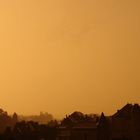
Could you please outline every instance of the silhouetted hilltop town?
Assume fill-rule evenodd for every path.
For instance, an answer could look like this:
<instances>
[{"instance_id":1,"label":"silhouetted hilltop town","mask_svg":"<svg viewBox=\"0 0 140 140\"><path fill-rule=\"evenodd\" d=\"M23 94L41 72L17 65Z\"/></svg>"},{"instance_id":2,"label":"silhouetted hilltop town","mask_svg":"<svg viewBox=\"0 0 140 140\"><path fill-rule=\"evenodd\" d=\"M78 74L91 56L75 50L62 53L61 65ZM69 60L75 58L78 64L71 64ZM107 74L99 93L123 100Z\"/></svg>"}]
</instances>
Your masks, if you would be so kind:
<instances>
[{"instance_id":1,"label":"silhouetted hilltop town","mask_svg":"<svg viewBox=\"0 0 140 140\"><path fill-rule=\"evenodd\" d=\"M53 116L50 114L46 112L40 112L40 114L38 115L32 115L26 116L20 115L19 118L20 121L26 120L24 121L34 121L39 123L40 124L45 124L49 123L52 119L53 121Z\"/></svg>"},{"instance_id":2,"label":"silhouetted hilltop town","mask_svg":"<svg viewBox=\"0 0 140 140\"><path fill-rule=\"evenodd\" d=\"M47 124L39 124L38 122L32 121L18 121L18 117L16 113L15 112L13 116L10 116L5 112L2 110L0 110L0 140L140 140L140 106L137 104L126 104L126 105L111 116L105 116L103 112L101 115L90 115L84 114L80 112L75 112L68 116L66 116L59 124L56 120L52 120Z\"/></svg>"}]
</instances>

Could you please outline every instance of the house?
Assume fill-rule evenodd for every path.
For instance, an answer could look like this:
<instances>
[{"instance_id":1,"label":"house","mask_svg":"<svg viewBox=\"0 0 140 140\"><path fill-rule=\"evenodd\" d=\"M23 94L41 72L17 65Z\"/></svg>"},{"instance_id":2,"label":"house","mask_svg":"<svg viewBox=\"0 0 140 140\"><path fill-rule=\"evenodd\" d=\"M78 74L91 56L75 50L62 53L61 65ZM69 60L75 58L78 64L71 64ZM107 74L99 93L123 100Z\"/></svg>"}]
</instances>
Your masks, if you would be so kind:
<instances>
[{"instance_id":1,"label":"house","mask_svg":"<svg viewBox=\"0 0 140 140\"><path fill-rule=\"evenodd\" d=\"M112 140L122 140L120 139L127 140L140 140L140 106L137 104L131 105L133 104L129 104L125 105L122 109L117 111L114 115L111 116L111 134Z\"/></svg>"},{"instance_id":2,"label":"house","mask_svg":"<svg viewBox=\"0 0 140 140\"><path fill-rule=\"evenodd\" d=\"M64 119L61 124L58 128L57 140L92 140L97 139L97 125L95 119L92 118L88 116L83 114L80 112L75 112L73 113L69 116Z\"/></svg>"}]
</instances>

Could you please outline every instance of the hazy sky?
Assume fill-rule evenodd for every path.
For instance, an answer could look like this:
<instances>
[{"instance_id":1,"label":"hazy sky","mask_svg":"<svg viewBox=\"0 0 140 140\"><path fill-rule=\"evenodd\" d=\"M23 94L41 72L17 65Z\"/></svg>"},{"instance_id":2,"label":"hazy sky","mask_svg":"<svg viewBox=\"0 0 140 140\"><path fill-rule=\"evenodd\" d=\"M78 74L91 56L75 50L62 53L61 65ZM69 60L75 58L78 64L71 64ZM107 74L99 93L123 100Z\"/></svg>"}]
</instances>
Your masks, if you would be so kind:
<instances>
[{"instance_id":1,"label":"hazy sky","mask_svg":"<svg viewBox=\"0 0 140 140\"><path fill-rule=\"evenodd\" d=\"M76 110L88 113L100 113L103 111L107 114L111 114L128 102L135 102L140 103L140 0L0 0L0 107L11 113L15 111L21 114L36 114L42 111L46 111L58 117L60 117Z\"/></svg>"}]
</instances>

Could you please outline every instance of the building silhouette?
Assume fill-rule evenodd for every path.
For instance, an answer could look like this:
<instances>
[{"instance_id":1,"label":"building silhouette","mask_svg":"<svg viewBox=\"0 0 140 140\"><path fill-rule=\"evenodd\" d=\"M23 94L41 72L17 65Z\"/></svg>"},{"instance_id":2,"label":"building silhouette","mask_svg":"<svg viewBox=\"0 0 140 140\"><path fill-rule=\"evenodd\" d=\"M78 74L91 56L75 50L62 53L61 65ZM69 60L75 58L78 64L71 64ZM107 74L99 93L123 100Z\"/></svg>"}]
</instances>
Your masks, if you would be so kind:
<instances>
[{"instance_id":1,"label":"building silhouette","mask_svg":"<svg viewBox=\"0 0 140 140\"><path fill-rule=\"evenodd\" d=\"M117 111L117 113L115 113L115 114L111 116L111 134L113 140L114 138L114 140L123 138L125 140L140 140L140 106L137 104L131 105L133 104L128 104L126 105L122 108L123 109Z\"/></svg>"},{"instance_id":2,"label":"building silhouette","mask_svg":"<svg viewBox=\"0 0 140 140\"><path fill-rule=\"evenodd\" d=\"M137 104L131 105L133 104L126 104L126 105L111 116L105 116L103 112L100 117L95 119L96 118L91 118L83 115L83 114L76 112L69 116L64 119L61 124L58 128L57 140L140 140L140 106Z\"/></svg>"}]
</instances>

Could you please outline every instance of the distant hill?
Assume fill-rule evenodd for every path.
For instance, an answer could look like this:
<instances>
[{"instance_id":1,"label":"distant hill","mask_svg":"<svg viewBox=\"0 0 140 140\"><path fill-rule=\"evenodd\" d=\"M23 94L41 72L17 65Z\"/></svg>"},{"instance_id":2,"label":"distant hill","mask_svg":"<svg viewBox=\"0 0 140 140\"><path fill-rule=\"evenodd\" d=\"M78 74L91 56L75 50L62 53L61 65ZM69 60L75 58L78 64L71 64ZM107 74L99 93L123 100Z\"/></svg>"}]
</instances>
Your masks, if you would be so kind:
<instances>
[{"instance_id":1,"label":"distant hill","mask_svg":"<svg viewBox=\"0 0 140 140\"><path fill-rule=\"evenodd\" d=\"M37 122L41 124L46 124L51 121L53 120L53 116L50 114L46 112L45 113L41 112L39 113L41 114L37 115L23 116L24 115L20 116L19 115L19 120L22 121L23 120L28 121L32 121Z\"/></svg>"}]
</instances>

